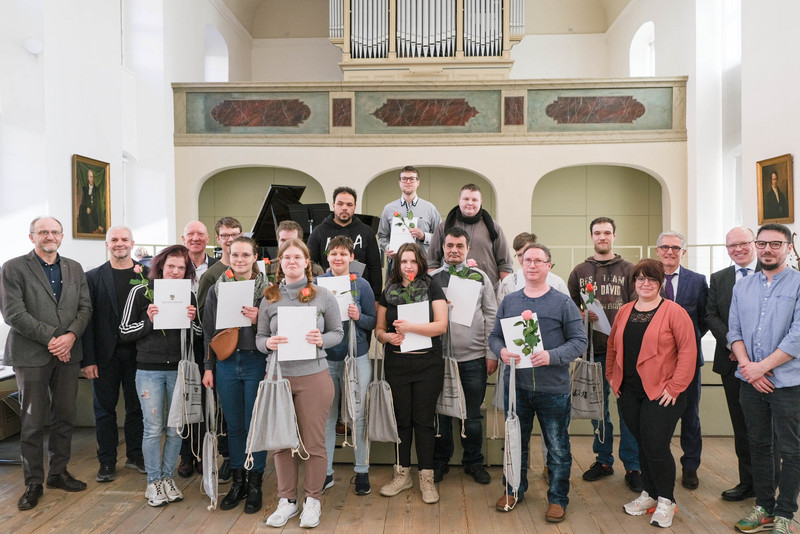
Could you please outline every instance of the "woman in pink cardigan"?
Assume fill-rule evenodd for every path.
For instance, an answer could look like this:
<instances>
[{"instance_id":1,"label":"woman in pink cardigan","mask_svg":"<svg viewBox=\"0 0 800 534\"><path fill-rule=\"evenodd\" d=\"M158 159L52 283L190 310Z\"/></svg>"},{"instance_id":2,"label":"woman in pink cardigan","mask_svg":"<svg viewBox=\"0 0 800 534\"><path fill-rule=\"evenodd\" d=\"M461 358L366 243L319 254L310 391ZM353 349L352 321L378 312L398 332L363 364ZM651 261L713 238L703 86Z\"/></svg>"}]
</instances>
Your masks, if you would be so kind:
<instances>
[{"instance_id":1,"label":"woman in pink cardigan","mask_svg":"<svg viewBox=\"0 0 800 534\"><path fill-rule=\"evenodd\" d=\"M625 512L631 515L642 515L655 509L650 524L664 528L670 527L677 508L673 494L676 474L675 462L670 450L670 441L679 418L686 406L685 390L691 382L695 372L697 352L694 328L690 317L680 305L661 297L660 291L665 278L662 263L652 259L644 259L635 266L631 281L638 296L637 300L623 306L617 314L608 340L606 377L612 390L617 397L623 419L638 443L644 490L638 498L624 506Z\"/></svg>"}]
</instances>

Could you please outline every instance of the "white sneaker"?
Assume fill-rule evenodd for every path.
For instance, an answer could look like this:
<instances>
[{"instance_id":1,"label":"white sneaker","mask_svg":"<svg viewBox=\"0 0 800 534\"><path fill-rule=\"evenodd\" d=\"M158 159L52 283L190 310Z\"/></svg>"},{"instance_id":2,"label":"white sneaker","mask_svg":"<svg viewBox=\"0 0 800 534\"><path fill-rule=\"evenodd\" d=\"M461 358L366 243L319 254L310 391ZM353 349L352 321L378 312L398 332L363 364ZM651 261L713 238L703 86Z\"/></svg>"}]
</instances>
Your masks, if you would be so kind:
<instances>
[{"instance_id":1,"label":"white sneaker","mask_svg":"<svg viewBox=\"0 0 800 534\"><path fill-rule=\"evenodd\" d=\"M305 528L313 528L319 525L321 512L321 502L315 498L307 497L303 507L303 511L300 518L300 527Z\"/></svg>"},{"instance_id":2,"label":"white sneaker","mask_svg":"<svg viewBox=\"0 0 800 534\"><path fill-rule=\"evenodd\" d=\"M168 498L166 494L161 480L157 480L147 485L145 497L148 501L148 504L153 507L158 507L166 505L168 502Z\"/></svg>"},{"instance_id":3,"label":"white sneaker","mask_svg":"<svg viewBox=\"0 0 800 534\"><path fill-rule=\"evenodd\" d=\"M669 528L672 524L673 518L677 510L677 505L668 499L659 496L657 506L650 522L653 525L663 528Z\"/></svg>"},{"instance_id":4,"label":"white sneaker","mask_svg":"<svg viewBox=\"0 0 800 534\"><path fill-rule=\"evenodd\" d=\"M651 497L649 495L646 491L642 491L639 497L623 506L625 512L630 515L635 516L642 515L657 507L657 501Z\"/></svg>"},{"instance_id":5,"label":"white sneaker","mask_svg":"<svg viewBox=\"0 0 800 534\"><path fill-rule=\"evenodd\" d=\"M163 487L169 502L174 502L183 500L184 497L182 493L177 487L174 482L174 478L164 478L162 482Z\"/></svg>"},{"instance_id":6,"label":"white sneaker","mask_svg":"<svg viewBox=\"0 0 800 534\"><path fill-rule=\"evenodd\" d=\"M278 528L283 526L287 523L289 519L297 515L299 511L298 505L295 503L291 503L287 498L280 498L275 512L269 516L266 521L266 525Z\"/></svg>"}]
</instances>

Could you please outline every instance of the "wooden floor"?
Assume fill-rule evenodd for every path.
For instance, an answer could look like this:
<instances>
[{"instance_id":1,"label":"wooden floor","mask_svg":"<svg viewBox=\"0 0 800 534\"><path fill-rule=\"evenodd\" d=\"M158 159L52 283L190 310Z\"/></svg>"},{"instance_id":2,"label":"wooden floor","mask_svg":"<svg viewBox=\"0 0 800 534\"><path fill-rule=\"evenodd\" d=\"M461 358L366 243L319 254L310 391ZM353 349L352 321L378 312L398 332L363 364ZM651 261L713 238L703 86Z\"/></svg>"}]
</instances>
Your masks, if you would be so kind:
<instances>
[{"instance_id":1,"label":"wooden floor","mask_svg":"<svg viewBox=\"0 0 800 534\"><path fill-rule=\"evenodd\" d=\"M324 494L321 523L314 532L364 533L395 532L432 533L441 532L510 533L635 533L651 531L646 517L627 517L621 506L636 496L625 487L621 469L611 477L592 483L582 481L581 474L593 461L590 437L572 437L573 465L567 519L556 526L544 521L546 487L541 475L541 452L538 436L532 443L534 467L529 475L530 487L524 501L510 513L495 512L494 503L502 495L500 467L489 468L494 481L488 487L476 484L455 466L439 485L441 500L437 505L422 504L415 472L413 489L393 498L381 497L377 490L391 478L391 466L372 466L370 475L373 491L369 496L355 496L351 484L352 467L336 464L335 485ZM276 505L276 480L270 457L264 481L264 508L259 514L245 515L241 506L231 511L207 510L209 499L200 493L200 478L175 479L185 496L184 501L159 508L149 508L144 498L145 476L120 464L116 481L100 485L94 479L97 469L93 429L78 429L75 434L70 472L90 485L85 492L75 493L46 489L36 509L19 513L16 503L23 491L21 467L0 465L0 533L55 533L146 532L163 534L206 532L213 533L278 532L263 523ZM735 485L737 472L732 438L705 438L699 490L689 491L676 484L676 499L680 509L669 533L731 533L734 522L747 513L754 502L729 503L718 498L722 491ZM18 455L18 446L13 438L0 445L0 454L6 457ZM296 516L282 530L286 532L303 532ZM677 440L673 440L673 452L678 456ZM228 485L219 487L223 494Z\"/></svg>"}]
</instances>

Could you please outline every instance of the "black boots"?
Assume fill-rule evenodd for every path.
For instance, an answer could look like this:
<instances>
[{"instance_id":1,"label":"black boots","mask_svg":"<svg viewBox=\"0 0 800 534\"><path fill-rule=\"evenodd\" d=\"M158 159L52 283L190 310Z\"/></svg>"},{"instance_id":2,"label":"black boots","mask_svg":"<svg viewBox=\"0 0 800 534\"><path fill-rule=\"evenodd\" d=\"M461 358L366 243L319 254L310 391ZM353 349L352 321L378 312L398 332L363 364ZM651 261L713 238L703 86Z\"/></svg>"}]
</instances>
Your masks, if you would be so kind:
<instances>
[{"instance_id":1,"label":"black boots","mask_svg":"<svg viewBox=\"0 0 800 534\"><path fill-rule=\"evenodd\" d=\"M248 475L247 495L244 510L245 513L250 514L256 513L262 509L262 484L263 472L254 471L250 471Z\"/></svg>"},{"instance_id":2,"label":"black boots","mask_svg":"<svg viewBox=\"0 0 800 534\"><path fill-rule=\"evenodd\" d=\"M248 497L246 473L244 469L239 468L232 470L232 484L228 492L221 502L219 506L221 510L229 510L235 508L240 501ZM260 492L261 480L261 475L259 474L258 479L259 490Z\"/></svg>"}]
</instances>

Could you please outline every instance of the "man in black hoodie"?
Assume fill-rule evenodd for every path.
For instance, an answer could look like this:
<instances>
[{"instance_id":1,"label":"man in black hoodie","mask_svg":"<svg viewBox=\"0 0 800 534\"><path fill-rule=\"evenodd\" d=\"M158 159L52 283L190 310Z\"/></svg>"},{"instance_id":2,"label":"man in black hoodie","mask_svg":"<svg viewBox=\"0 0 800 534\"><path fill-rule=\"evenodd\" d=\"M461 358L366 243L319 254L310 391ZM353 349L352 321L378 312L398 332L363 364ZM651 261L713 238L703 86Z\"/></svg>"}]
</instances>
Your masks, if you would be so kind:
<instances>
[{"instance_id":1,"label":"man in black hoodie","mask_svg":"<svg viewBox=\"0 0 800 534\"><path fill-rule=\"evenodd\" d=\"M357 193L351 188L343 186L335 189L333 195L333 214L328 216L321 224L314 228L308 239L307 243L312 261L327 270L329 266L325 252L330 239L338 235L348 236L354 242L354 252L355 260L365 264L366 268L363 274L363 278L370 283L376 298L381 294L382 288L381 259L376 236L373 230L354 215L357 198Z\"/></svg>"}]
</instances>

